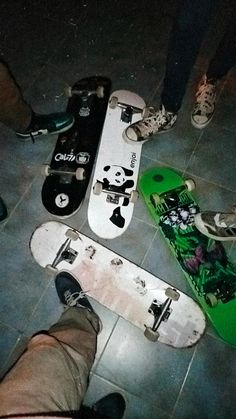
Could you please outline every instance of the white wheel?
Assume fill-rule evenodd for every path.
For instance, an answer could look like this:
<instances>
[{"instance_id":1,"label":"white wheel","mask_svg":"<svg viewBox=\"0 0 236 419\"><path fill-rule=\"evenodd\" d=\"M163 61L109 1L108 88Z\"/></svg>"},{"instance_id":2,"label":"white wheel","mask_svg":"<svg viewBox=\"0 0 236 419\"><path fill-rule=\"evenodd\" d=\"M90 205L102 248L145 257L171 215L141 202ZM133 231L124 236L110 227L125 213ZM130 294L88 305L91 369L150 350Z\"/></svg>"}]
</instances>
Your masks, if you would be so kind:
<instances>
[{"instance_id":1,"label":"white wheel","mask_svg":"<svg viewBox=\"0 0 236 419\"><path fill-rule=\"evenodd\" d=\"M75 176L77 180L81 181L85 179L85 169L80 167L76 169Z\"/></svg>"},{"instance_id":2,"label":"white wheel","mask_svg":"<svg viewBox=\"0 0 236 419\"><path fill-rule=\"evenodd\" d=\"M109 106L111 109L115 109L117 106L118 102L118 98L114 96L112 97L111 98L109 102Z\"/></svg>"},{"instance_id":3,"label":"white wheel","mask_svg":"<svg viewBox=\"0 0 236 419\"><path fill-rule=\"evenodd\" d=\"M148 118L149 112L147 107L144 107L142 110L141 117L142 115L142 119L146 118L147 116Z\"/></svg>"},{"instance_id":4,"label":"white wheel","mask_svg":"<svg viewBox=\"0 0 236 419\"><path fill-rule=\"evenodd\" d=\"M72 87L70 86L66 86L64 89L64 94L65 96L70 98L70 96L71 98L73 94L72 93Z\"/></svg>"},{"instance_id":5,"label":"white wheel","mask_svg":"<svg viewBox=\"0 0 236 419\"><path fill-rule=\"evenodd\" d=\"M132 190L130 196L130 202L134 203L137 202L139 195L137 190Z\"/></svg>"},{"instance_id":6,"label":"white wheel","mask_svg":"<svg viewBox=\"0 0 236 419\"><path fill-rule=\"evenodd\" d=\"M165 295L169 298L175 301L179 301L178 300L180 296L180 294L175 290L171 288L167 288L165 291Z\"/></svg>"},{"instance_id":7,"label":"white wheel","mask_svg":"<svg viewBox=\"0 0 236 419\"><path fill-rule=\"evenodd\" d=\"M186 180L185 181L185 185L188 191L190 191L194 190L196 186L194 180L192 179L188 179Z\"/></svg>"},{"instance_id":8,"label":"white wheel","mask_svg":"<svg viewBox=\"0 0 236 419\"><path fill-rule=\"evenodd\" d=\"M144 332L145 337L149 340L153 342L156 342L158 340L159 336L159 335L158 331L154 331L150 328L152 327L146 327L145 331Z\"/></svg>"},{"instance_id":9,"label":"white wheel","mask_svg":"<svg viewBox=\"0 0 236 419\"><path fill-rule=\"evenodd\" d=\"M104 86L98 86L97 90L96 91L97 97L99 98L103 98L104 96Z\"/></svg>"},{"instance_id":10,"label":"white wheel","mask_svg":"<svg viewBox=\"0 0 236 419\"><path fill-rule=\"evenodd\" d=\"M47 176L49 176L50 172L50 165L46 164L45 163L42 167L41 171L42 175Z\"/></svg>"},{"instance_id":11,"label":"white wheel","mask_svg":"<svg viewBox=\"0 0 236 419\"><path fill-rule=\"evenodd\" d=\"M211 307L215 307L218 303L217 297L212 293L207 293L205 297L207 304Z\"/></svg>"},{"instance_id":12,"label":"white wheel","mask_svg":"<svg viewBox=\"0 0 236 419\"><path fill-rule=\"evenodd\" d=\"M73 241L74 241L78 240L79 236L79 233L76 231L72 229L68 229L65 234L65 236Z\"/></svg>"},{"instance_id":13,"label":"white wheel","mask_svg":"<svg viewBox=\"0 0 236 419\"><path fill-rule=\"evenodd\" d=\"M45 269L47 274L51 276L53 275L54 276L57 274L58 270L58 269L49 264L47 265L46 265Z\"/></svg>"},{"instance_id":14,"label":"white wheel","mask_svg":"<svg viewBox=\"0 0 236 419\"><path fill-rule=\"evenodd\" d=\"M96 195L100 195L103 189L103 185L102 183L97 181L94 185L93 189L93 193Z\"/></svg>"}]
</instances>

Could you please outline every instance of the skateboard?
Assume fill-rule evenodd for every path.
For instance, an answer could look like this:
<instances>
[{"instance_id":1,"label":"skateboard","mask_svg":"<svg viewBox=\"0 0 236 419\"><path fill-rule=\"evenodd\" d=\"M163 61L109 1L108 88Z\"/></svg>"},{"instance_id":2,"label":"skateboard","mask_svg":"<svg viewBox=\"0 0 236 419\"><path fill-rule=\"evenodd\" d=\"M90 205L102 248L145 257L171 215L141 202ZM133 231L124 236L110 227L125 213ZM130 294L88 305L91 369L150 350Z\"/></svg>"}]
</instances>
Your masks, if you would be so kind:
<instances>
[{"instance_id":1,"label":"skateboard","mask_svg":"<svg viewBox=\"0 0 236 419\"><path fill-rule=\"evenodd\" d=\"M67 87L64 92L69 98L66 111L74 116L75 122L73 126L66 132L59 134L50 165L47 164L42 167L42 172L46 177L43 184L41 196L43 205L52 214L61 218L65 218L74 214L79 208L85 196L96 154L105 117L110 92L111 84L109 79L102 77L87 77L75 83L73 87Z\"/></svg>"},{"instance_id":2,"label":"skateboard","mask_svg":"<svg viewBox=\"0 0 236 419\"><path fill-rule=\"evenodd\" d=\"M159 341L165 344L178 348L190 347L198 341L204 332L205 328L205 316L197 304L190 298L170 285L110 250L77 231L62 223L54 221L50 221L40 225L31 236L30 245L31 253L38 264L45 268L48 273L55 274L59 271L69 271L76 277L85 293L139 328L143 330L146 337L152 341Z\"/></svg>"},{"instance_id":3,"label":"skateboard","mask_svg":"<svg viewBox=\"0 0 236 419\"><path fill-rule=\"evenodd\" d=\"M111 239L121 235L127 228L131 220L135 202L139 196L136 189L141 153L141 144L131 144L124 141L122 134L128 125L141 119L145 108L145 103L141 97L134 93L124 90L119 90L112 93L109 101L108 108L105 120L94 173L88 208L88 220L90 227L97 236L107 239Z\"/></svg>"},{"instance_id":4,"label":"skateboard","mask_svg":"<svg viewBox=\"0 0 236 419\"><path fill-rule=\"evenodd\" d=\"M191 192L196 187L192 179L185 180L172 169L155 167L149 169L139 176L139 190L151 214L165 237L197 299L221 338L232 345L236 345L236 329L235 325L236 307L236 265L229 261L224 247L221 242L212 240L198 231L194 224L195 213L199 212L199 208Z\"/></svg>"}]
</instances>

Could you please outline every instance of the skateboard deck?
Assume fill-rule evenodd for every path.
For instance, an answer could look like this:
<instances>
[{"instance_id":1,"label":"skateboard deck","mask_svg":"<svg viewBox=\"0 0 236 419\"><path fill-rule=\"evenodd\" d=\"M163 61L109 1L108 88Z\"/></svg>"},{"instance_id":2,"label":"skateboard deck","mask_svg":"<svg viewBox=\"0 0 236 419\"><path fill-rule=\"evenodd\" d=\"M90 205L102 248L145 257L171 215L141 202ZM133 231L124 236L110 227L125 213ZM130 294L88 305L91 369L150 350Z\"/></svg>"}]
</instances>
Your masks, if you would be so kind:
<instances>
[{"instance_id":1,"label":"skateboard deck","mask_svg":"<svg viewBox=\"0 0 236 419\"><path fill-rule=\"evenodd\" d=\"M74 214L79 208L85 196L87 187L89 182L105 117L110 92L111 84L109 79L100 76L84 78L76 83L72 88L68 87L65 92L69 99L66 111L74 116L75 122L73 126L66 132L59 134L50 165L44 165L42 170L46 177L43 184L41 196L43 204L50 213L61 218L65 218Z\"/></svg>"},{"instance_id":2,"label":"skateboard deck","mask_svg":"<svg viewBox=\"0 0 236 419\"><path fill-rule=\"evenodd\" d=\"M194 224L194 215L200 210L190 191L195 187L192 179L185 180L172 169L156 167L149 169L139 176L139 190L151 214L165 237L197 299L221 338L232 345L236 345L236 329L235 325L236 307L236 265L229 261L224 247L221 242L215 241L200 233Z\"/></svg>"},{"instance_id":3,"label":"skateboard deck","mask_svg":"<svg viewBox=\"0 0 236 419\"><path fill-rule=\"evenodd\" d=\"M30 242L31 253L38 264L45 268L50 273L54 274L59 271L70 271L78 280L84 292L105 306L144 331L147 338L153 341L158 340L164 344L179 348L190 347L198 341L204 332L205 328L205 316L197 304L190 298L170 285L79 232L60 222L51 221L40 225L33 233Z\"/></svg>"},{"instance_id":4,"label":"skateboard deck","mask_svg":"<svg viewBox=\"0 0 236 419\"><path fill-rule=\"evenodd\" d=\"M124 90L119 90L112 93L109 102L98 152L92 184L88 209L88 220L90 227L97 236L107 239L112 239L122 234L127 228L131 220L135 202L138 196L136 189L141 153L141 144L129 144L123 139L122 135L127 126L141 119L143 111L145 107L145 103L141 97L132 92Z\"/></svg>"}]
</instances>

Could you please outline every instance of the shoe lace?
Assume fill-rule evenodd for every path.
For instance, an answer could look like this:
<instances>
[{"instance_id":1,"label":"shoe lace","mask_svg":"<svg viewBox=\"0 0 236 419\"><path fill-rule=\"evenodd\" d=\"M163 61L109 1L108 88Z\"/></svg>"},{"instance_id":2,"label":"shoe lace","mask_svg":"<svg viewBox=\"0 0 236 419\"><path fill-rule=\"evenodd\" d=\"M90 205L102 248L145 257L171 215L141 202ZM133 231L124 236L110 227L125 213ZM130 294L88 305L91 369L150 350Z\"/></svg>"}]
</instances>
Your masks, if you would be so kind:
<instances>
[{"instance_id":1,"label":"shoe lace","mask_svg":"<svg viewBox=\"0 0 236 419\"><path fill-rule=\"evenodd\" d=\"M75 306L77 304L78 300L82 299L86 297L86 292L83 291L71 293L69 290L64 293L65 301L66 305L71 306Z\"/></svg>"},{"instance_id":2,"label":"shoe lace","mask_svg":"<svg viewBox=\"0 0 236 419\"><path fill-rule=\"evenodd\" d=\"M150 107L148 116L143 120L139 122L142 124L147 128L153 129L153 125L160 126L164 125L169 122L169 115L166 111L164 107L163 105L162 108L158 111L156 112L154 108Z\"/></svg>"},{"instance_id":3,"label":"shoe lace","mask_svg":"<svg viewBox=\"0 0 236 419\"><path fill-rule=\"evenodd\" d=\"M198 90L196 94L196 99L197 105L200 109L201 107L205 108L211 108L214 104L215 99L216 95L216 83L212 82L211 84L207 79L204 79L204 80L199 86Z\"/></svg>"}]
</instances>

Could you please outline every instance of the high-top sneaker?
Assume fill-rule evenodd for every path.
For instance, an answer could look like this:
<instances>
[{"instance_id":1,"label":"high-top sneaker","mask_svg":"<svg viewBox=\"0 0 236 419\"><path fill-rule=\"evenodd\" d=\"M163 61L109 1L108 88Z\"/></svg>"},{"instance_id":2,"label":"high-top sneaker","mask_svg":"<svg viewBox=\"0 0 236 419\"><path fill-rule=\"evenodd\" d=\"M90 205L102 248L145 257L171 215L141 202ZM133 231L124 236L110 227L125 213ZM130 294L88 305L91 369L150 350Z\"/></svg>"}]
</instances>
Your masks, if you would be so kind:
<instances>
[{"instance_id":1,"label":"high-top sneaker","mask_svg":"<svg viewBox=\"0 0 236 419\"><path fill-rule=\"evenodd\" d=\"M212 118L215 110L216 96L218 83L216 79L207 79L207 75L204 75L201 80L198 86L198 89L196 93L196 101L193 108L191 116L191 122L193 126L200 129L204 128L208 125Z\"/></svg>"}]
</instances>

